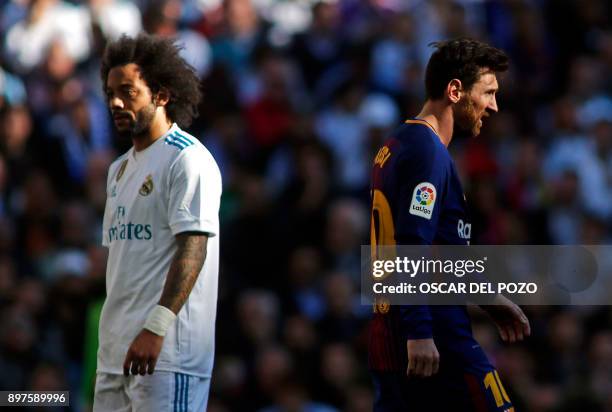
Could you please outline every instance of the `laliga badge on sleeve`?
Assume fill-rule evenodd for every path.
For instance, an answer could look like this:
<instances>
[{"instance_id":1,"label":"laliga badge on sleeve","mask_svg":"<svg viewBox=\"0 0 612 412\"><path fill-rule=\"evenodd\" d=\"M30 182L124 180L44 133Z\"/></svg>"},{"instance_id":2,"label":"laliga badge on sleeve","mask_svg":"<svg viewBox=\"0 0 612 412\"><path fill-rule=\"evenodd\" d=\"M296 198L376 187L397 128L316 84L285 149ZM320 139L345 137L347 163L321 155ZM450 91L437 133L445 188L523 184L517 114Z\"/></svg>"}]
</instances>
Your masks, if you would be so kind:
<instances>
[{"instance_id":1,"label":"laliga badge on sleeve","mask_svg":"<svg viewBox=\"0 0 612 412\"><path fill-rule=\"evenodd\" d=\"M416 186L413 192L409 213L413 215L422 217L429 220L432 216L437 194L435 186L428 182L422 182Z\"/></svg>"}]
</instances>

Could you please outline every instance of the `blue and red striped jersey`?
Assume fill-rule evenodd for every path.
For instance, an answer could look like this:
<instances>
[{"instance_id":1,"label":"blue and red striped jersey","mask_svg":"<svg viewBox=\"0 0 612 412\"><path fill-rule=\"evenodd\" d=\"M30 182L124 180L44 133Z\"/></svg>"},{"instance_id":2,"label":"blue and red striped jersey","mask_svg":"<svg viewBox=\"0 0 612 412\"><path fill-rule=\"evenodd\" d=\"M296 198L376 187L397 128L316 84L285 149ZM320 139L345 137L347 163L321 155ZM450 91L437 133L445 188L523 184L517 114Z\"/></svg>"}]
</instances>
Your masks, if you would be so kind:
<instances>
[{"instance_id":1,"label":"blue and red striped jersey","mask_svg":"<svg viewBox=\"0 0 612 412\"><path fill-rule=\"evenodd\" d=\"M379 151L374 161L372 173L371 243L374 252L376 245L422 245L441 244L464 245L469 244L471 231L466 200L453 160L433 128L425 121L418 119L409 119L394 132ZM407 365L406 339L433 338L441 354L452 352L457 360L488 362L482 350L464 350L461 342L473 342L470 320L465 306L391 306L383 304L375 304L369 334L369 363L372 370L391 371L405 370Z\"/></svg>"}]
</instances>

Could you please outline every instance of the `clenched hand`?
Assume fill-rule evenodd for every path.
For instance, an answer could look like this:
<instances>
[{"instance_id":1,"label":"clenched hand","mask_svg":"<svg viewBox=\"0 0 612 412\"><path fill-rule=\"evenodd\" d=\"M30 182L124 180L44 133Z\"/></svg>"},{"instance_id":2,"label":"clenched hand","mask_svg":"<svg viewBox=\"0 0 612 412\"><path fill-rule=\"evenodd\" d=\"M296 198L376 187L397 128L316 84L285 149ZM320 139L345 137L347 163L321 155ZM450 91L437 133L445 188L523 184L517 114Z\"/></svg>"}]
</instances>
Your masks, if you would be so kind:
<instances>
[{"instance_id":1,"label":"clenched hand","mask_svg":"<svg viewBox=\"0 0 612 412\"><path fill-rule=\"evenodd\" d=\"M161 351L164 337L157 335L149 330L143 329L136 337L130 346L127 353L123 366L124 375L129 376L130 372L134 375L139 374L144 376L146 373L153 374L157 360Z\"/></svg>"},{"instance_id":2,"label":"clenched hand","mask_svg":"<svg viewBox=\"0 0 612 412\"><path fill-rule=\"evenodd\" d=\"M407 350L408 358L407 375L410 377L429 377L438 372L440 359L439 354L433 339L416 339L407 341Z\"/></svg>"}]
</instances>

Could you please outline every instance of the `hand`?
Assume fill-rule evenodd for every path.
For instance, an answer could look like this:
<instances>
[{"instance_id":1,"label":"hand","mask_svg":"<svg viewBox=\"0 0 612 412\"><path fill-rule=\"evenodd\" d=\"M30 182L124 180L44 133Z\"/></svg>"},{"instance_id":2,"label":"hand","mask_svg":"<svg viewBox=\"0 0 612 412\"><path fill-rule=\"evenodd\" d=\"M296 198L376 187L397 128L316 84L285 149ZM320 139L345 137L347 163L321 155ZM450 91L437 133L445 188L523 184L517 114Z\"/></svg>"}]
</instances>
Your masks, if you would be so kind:
<instances>
[{"instance_id":1,"label":"hand","mask_svg":"<svg viewBox=\"0 0 612 412\"><path fill-rule=\"evenodd\" d=\"M164 337L156 334L144 328L136 337L129 348L123 365L124 375L129 377L130 371L134 375L138 374L143 375L148 372L150 374L154 373L155 366L162 347Z\"/></svg>"},{"instance_id":2,"label":"hand","mask_svg":"<svg viewBox=\"0 0 612 412\"><path fill-rule=\"evenodd\" d=\"M529 336L531 331L529 321L519 306L514 303L502 295L498 295L495 299L495 305L484 305L480 307L490 315L496 325L500 335L503 341L511 343L522 341L525 337Z\"/></svg>"},{"instance_id":3,"label":"hand","mask_svg":"<svg viewBox=\"0 0 612 412\"><path fill-rule=\"evenodd\" d=\"M429 377L438 372L440 359L439 354L433 339L421 339L407 340L407 351L408 357L407 376L412 377Z\"/></svg>"}]
</instances>

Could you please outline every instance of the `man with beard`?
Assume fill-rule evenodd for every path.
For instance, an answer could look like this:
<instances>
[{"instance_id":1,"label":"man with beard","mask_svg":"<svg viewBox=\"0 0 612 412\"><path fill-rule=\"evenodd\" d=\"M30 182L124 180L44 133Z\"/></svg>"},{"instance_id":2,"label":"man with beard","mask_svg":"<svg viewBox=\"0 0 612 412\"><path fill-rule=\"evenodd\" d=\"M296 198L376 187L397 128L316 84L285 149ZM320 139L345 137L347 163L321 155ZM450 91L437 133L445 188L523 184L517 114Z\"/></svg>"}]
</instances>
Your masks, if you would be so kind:
<instances>
[{"instance_id":1,"label":"man with beard","mask_svg":"<svg viewBox=\"0 0 612 412\"><path fill-rule=\"evenodd\" d=\"M425 79L427 99L420 113L397 129L379 151L374 161L372 180L371 242L373 251L380 245L469 245L471 233L467 205L458 175L447 148L454 135L478 136L484 118L497 111L496 93L498 89L496 73L508 70L508 58L502 51L481 42L469 39L458 39L432 44L436 49L428 62ZM377 301L370 327L369 358L375 389L374 411L513 411L513 406L494 368L472 334L469 316L465 306L431 306L427 305L393 306ZM503 340L510 342L520 341L530 333L529 322L519 307L502 296L497 296L492 305L482 307L491 315Z\"/></svg>"},{"instance_id":2,"label":"man with beard","mask_svg":"<svg viewBox=\"0 0 612 412\"><path fill-rule=\"evenodd\" d=\"M218 167L208 151L198 140L180 128L191 124L201 97L198 79L193 70L179 55L179 50L171 40L142 34L136 38L123 37L107 46L102 63L101 74L109 108L119 135L132 141L133 146L110 166L107 183L107 199L103 224L103 244L109 248L106 282L107 296L101 313L94 411L181 411L206 409L213 361L218 275L218 215L221 191L221 179Z\"/></svg>"}]
</instances>

